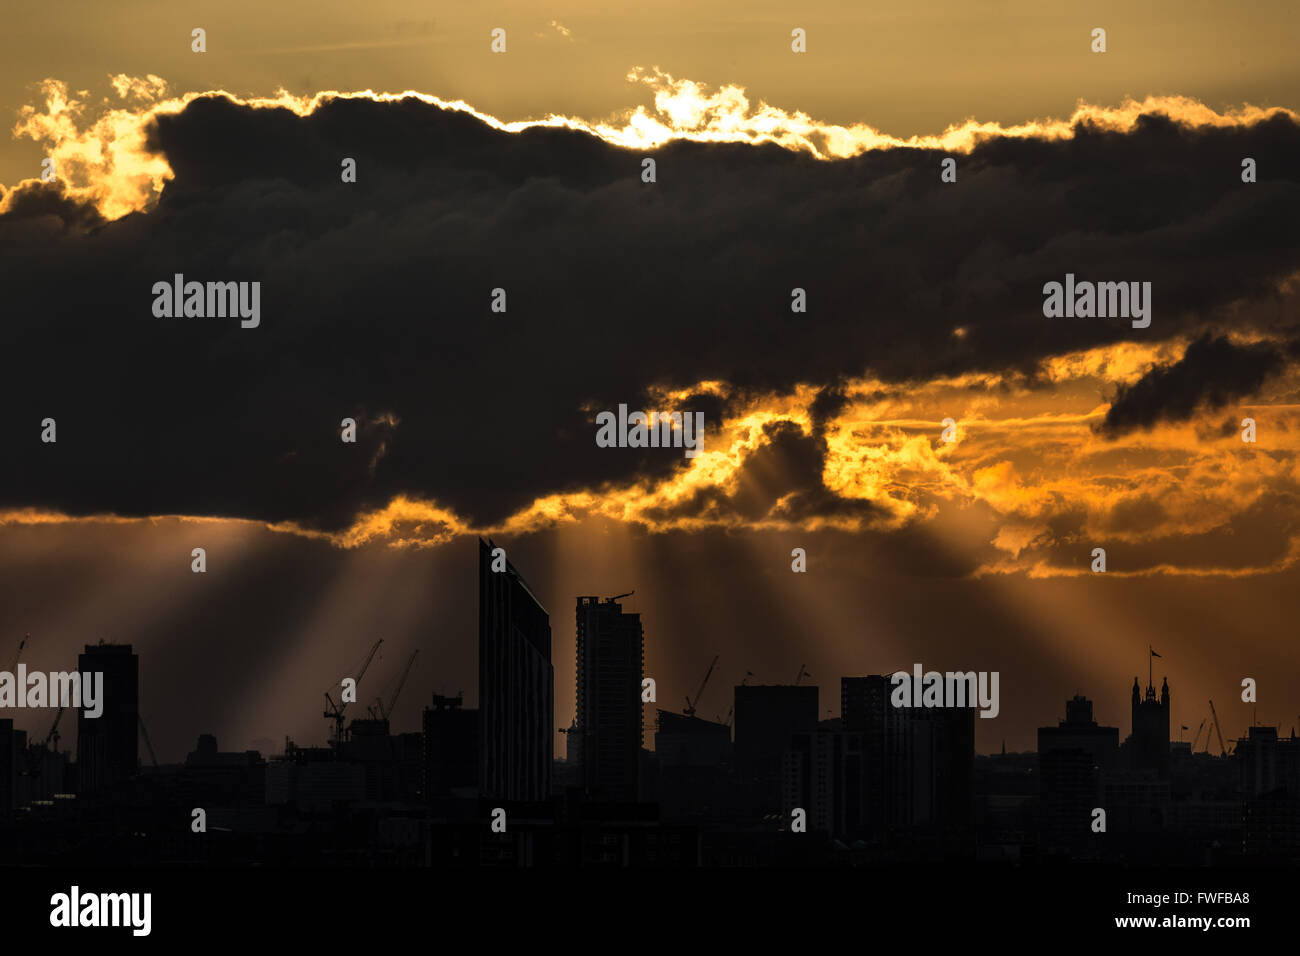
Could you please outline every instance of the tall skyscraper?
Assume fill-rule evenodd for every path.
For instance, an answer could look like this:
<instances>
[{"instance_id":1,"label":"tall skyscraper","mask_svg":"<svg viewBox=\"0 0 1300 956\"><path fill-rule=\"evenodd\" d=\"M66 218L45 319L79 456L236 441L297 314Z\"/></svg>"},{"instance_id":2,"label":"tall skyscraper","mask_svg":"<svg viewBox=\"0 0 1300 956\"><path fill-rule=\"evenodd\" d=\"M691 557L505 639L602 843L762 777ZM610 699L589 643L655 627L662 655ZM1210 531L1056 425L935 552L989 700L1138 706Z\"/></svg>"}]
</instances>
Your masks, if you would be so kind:
<instances>
[{"instance_id":1,"label":"tall skyscraper","mask_svg":"<svg viewBox=\"0 0 1300 956\"><path fill-rule=\"evenodd\" d=\"M634 801L639 798L639 764L642 736L643 629L638 614L625 614L615 597L602 602L596 596L586 596L576 599L577 720L582 746L581 756L583 788L594 798L615 801Z\"/></svg>"},{"instance_id":2,"label":"tall skyscraper","mask_svg":"<svg viewBox=\"0 0 1300 956\"><path fill-rule=\"evenodd\" d=\"M891 699L893 684L889 674L861 677L843 677L841 683L841 705L845 731L863 733L865 821L874 829L923 827L960 828L969 823L973 795L974 707L893 707Z\"/></svg>"},{"instance_id":3,"label":"tall skyscraper","mask_svg":"<svg viewBox=\"0 0 1300 956\"><path fill-rule=\"evenodd\" d=\"M1089 825L1092 809L1105 803L1105 779L1115 768L1118 745L1118 728L1099 726L1093 718L1092 701L1078 695L1066 703L1066 719L1054 727L1038 728L1038 748L1040 821L1041 839L1047 847L1080 847L1093 835Z\"/></svg>"},{"instance_id":4,"label":"tall skyscraper","mask_svg":"<svg viewBox=\"0 0 1300 956\"><path fill-rule=\"evenodd\" d=\"M87 718L84 709L78 711L78 731L77 752L79 792L89 794L100 792L134 775L138 769L139 718L138 713L139 679L139 659L129 644L85 645L85 651L78 659L78 671L82 673L83 687L89 673L102 673L103 679L97 688L102 701L102 712L98 718Z\"/></svg>"},{"instance_id":5,"label":"tall skyscraper","mask_svg":"<svg viewBox=\"0 0 1300 956\"><path fill-rule=\"evenodd\" d=\"M494 544L479 539L479 783L482 796L496 799L539 801L549 798L553 751L553 674L549 614L517 571L503 556L493 559Z\"/></svg>"}]
</instances>

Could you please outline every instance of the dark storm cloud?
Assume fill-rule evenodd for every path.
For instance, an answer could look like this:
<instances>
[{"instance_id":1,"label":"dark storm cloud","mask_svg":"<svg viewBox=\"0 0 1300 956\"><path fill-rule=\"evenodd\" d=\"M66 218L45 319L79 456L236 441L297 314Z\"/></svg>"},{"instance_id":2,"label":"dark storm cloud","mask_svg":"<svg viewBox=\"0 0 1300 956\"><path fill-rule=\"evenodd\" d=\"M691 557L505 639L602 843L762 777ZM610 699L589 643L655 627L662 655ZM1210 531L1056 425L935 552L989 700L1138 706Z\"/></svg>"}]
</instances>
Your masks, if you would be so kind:
<instances>
[{"instance_id":1,"label":"dark storm cloud","mask_svg":"<svg viewBox=\"0 0 1300 956\"><path fill-rule=\"evenodd\" d=\"M236 515L336 527L399 492L434 498L481 524L500 519L539 495L670 473L685 460L658 450L596 448L593 410L646 407L646 389L719 378L742 390L833 384L867 371L892 381L981 368L1031 368L1040 356L1120 339L1168 337L1202 324L1227 302L1273 295L1276 280L1296 268L1300 209L1300 130L1283 116L1252 127L1193 130L1150 116L1128 135L1080 127L1072 140L995 139L958 160L958 183L940 183L940 153L890 149L828 164L774 147L673 143L656 151L658 183L641 183L641 155L562 128L509 134L417 101L334 100L307 117L207 98L159 121L152 139L176 173L155 210L105 224L50 194L23 196L0 222L0 261L5 262L4 435L9 461L0 478L0 504L88 512ZM1145 331L1108 319L1044 319L1041 286L1070 272L1087 279L1153 282L1154 320ZM241 330L237 319L155 319L151 286L180 272L188 279L261 281L261 327ZM808 481L788 507L825 511L811 458L800 471ZM394 416L353 446L338 441L340 419L382 421ZM1261 182L1240 183L1241 157L1258 159ZM58 444L39 443L42 418L58 420ZM357 158L358 183L340 183L341 158ZM807 289L808 313L790 312L791 288ZM489 311L493 288L507 290L508 313ZM762 487L746 510L772 498ZM831 411L834 387L818 403Z\"/></svg>"},{"instance_id":2,"label":"dark storm cloud","mask_svg":"<svg viewBox=\"0 0 1300 956\"><path fill-rule=\"evenodd\" d=\"M1107 571L1124 574L1148 572L1173 565L1177 572L1193 573L1258 572L1285 567L1300 525L1300 498L1290 491L1264 493L1217 527L1186 533L1146 534L1143 540L1129 540L1107 547ZM1037 545L1027 552L1031 559L1041 560L1050 567L1090 572L1094 542L1079 536L1053 533L1046 544ZM1144 500L1127 507L1127 521L1112 518L1102 526L1131 533L1148 531L1159 523L1158 505Z\"/></svg>"},{"instance_id":3,"label":"dark storm cloud","mask_svg":"<svg viewBox=\"0 0 1300 956\"><path fill-rule=\"evenodd\" d=\"M819 437L824 433L827 423L833 420L846 406L849 400L844 381L838 380L820 389L809 407L809 411L812 421L814 435Z\"/></svg>"},{"instance_id":4,"label":"dark storm cloud","mask_svg":"<svg viewBox=\"0 0 1300 956\"><path fill-rule=\"evenodd\" d=\"M53 233L67 229L85 230L103 224L103 218L94 207L82 204L64 194L58 181L47 184L32 184L9 191L0 186L0 207L8 201L7 215L0 217L0 222L8 225L7 233L16 236L20 230L37 230L43 228Z\"/></svg>"},{"instance_id":5,"label":"dark storm cloud","mask_svg":"<svg viewBox=\"0 0 1300 956\"><path fill-rule=\"evenodd\" d=\"M1204 335L1192 342L1181 359L1168 365L1155 367L1132 384L1121 385L1098 430L1110 438L1140 428L1148 428L1161 421L1186 421L1201 407L1216 410L1235 400L1254 393L1269 376L1281 370L1286 361L1283 348L1267 343L1238 346L1221 336Z\"/></svg>"}]
</instances>

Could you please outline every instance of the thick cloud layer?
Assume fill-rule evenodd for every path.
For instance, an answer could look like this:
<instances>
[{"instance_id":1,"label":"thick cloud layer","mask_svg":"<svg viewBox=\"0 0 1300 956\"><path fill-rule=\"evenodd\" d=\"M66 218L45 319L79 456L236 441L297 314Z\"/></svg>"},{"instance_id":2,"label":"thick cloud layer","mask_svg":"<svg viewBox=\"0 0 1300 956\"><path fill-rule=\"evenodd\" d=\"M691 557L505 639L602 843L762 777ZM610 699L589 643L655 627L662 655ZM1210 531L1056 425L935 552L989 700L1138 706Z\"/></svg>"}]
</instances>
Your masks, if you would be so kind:
<instances>
[{"instance_id":1,"label":"thick cloud layer","mask_svg":"<svg viewBox=\"0 0 1300 956\"><path fill-rule=\"evenodd\" d=\"M1117 435L1136 428L1152 426L1160 421L1187 421L1200 407L1216 410L1243 396L1253 394L1267 378L1285 367L1285 351L1269 343L1236 346L1225 337L1205 335L1191 343L1180 360L1169 365L1155 367L1137 381L1120 387L1099 429L1105 435Z\"/></svg>"},{"instance_id":2,"label":"thick cloud layer","mask_svg":"<svg viewBox=\"0 0 1300 956\"><path fill-rule=\"evenodd\" d=\"M1300 261L1300 129L1283 115L1253 126L1187 129L1162 116L1146 116L1129 134L1079 127L1071 140L992 139L959 159L957 183L940 182L941 153L908 149L871 151L855 159L824 163L780 148L676 142L656 151L657 183L641 182L642 155L563 128L507 133L419 101L333 100L306 117L209 97L158 121L153 142L176 174L155 209L105 224L47 186L13 199L0 222L0 259L4 264L3 439L9 464L0 475L0 507L40 507L82 513L233 515L335 528L402 492L433 498L479 524L498 520L542 495L670 472L685 460L662 451L595 447L595 410L646 406L646 389L722 379L740 390L830 386L818 414L834 407L836 382L866 372L894 381L979 369L1032 369L1041 357L1111 341L1179 337L1221 320L1234 302L1269 298ZM1044 319L1042 285L1064 277L1152 282L1153 321L1144 331L1117 319ZM152 285L177 273L194 280L261 281L261 327L242 330L237 319L154 317ZM813 476L820 443L782 434L773 452ZM744 496L766 499L789 489L764 482L759 461ZM679 403L716 421L722 402L703 394ZM361 424L356 445L339 442L339 421L349 415ZM1257 159L1259 183L1241 183L1241 159ZM41 444L40 422L57 419L58 444ZM342 158L357 159L358 182L340 182ZM807 290L808 312L791 312L792 288ZM506 289L508 312L491 312L491 291ZM826 504L793 497L789 508L825 512Z\"/></svg>"}]
</instances>

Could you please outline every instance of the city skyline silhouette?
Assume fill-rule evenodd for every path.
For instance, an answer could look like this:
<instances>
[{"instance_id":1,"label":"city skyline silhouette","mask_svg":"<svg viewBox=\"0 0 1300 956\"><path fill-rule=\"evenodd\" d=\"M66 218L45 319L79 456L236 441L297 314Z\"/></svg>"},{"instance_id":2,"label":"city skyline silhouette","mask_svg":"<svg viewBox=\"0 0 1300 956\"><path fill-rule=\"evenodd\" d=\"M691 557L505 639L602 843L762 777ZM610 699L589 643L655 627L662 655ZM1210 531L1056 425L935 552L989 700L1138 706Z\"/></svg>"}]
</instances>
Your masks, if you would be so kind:
<instances>
[{"instance_id":1,"label":"city skyline silhouette","mask_svg":"<svg viewBox=\"0 0 1300 956\"><path fill-rule=\"evenodd\" d=\"M32 837L53 827L124 811L174 834L184 832L187 803L202 807L213 840L161 844L162 859L187 859L203 841L207 852L237 852L241 826L264 839L279 833L285 862L310 849L287 838L292 821L313 820L328 831L353 818L406 833L388 863L443 860L458 865L585 863L660 866L910 861L940 858L978 862L1076 859L1187 863L1206 852L1240 863L1273 863L1293 852L1276 831L1300 784L1300 738L1257 724L1228 744L1217 721L1196 728L1203 750L1176 739L1170 683L1133 680L1128 735L1108 724L1085 693L1075 693L1038 731L1038 751L977 756L973 742L979 706L897 706L891 675L838 677L840 714L827 717L821 686L802 665L793 684L735 684L725 722L696 715L714 670L674 708L668 698L645 701L642 621L619 604L635 595L574 597L581 638L574 662L555 661L551 654L549 613L496 541L478 538L480 706L468 706L463 693L424 701L422 725L412 730L389 719L417 655L411 654L395 681L366 676L382 640L363 659L354 702L328 695L329 745L285 743L277 752L221 751L218 737L193 727L197 743L181 765L158 762L139 703L141 660L127 644L87 644L78 669L105 669L106 704L102 721L76 714L77 740L32 739L0 717L11 772L3 779L8 829L31 862L76 862L76 852ZM568 753L558 760L549 750L553 675L568 670L578 674L581 707L563 727ZM525 836L484 835L486 811L527 819ZM378 845L353 844L347 859L384 861ZM623 848L614 858L592 834L616 832ZM1107 813L1103 830L1089 829L1098 807ZM1165 658L1148 646L1148 662Z\"/></svg>"}]
</instances>

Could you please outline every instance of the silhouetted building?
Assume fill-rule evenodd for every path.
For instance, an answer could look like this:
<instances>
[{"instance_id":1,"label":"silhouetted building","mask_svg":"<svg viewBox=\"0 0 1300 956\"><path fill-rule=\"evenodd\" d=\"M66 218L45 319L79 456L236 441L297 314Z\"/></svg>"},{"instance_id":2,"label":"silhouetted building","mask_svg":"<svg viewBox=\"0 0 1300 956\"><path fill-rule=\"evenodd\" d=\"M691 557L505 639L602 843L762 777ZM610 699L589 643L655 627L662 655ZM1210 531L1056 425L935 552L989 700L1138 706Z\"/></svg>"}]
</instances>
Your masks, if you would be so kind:
<instances>
[{"instance_id":1,"label":"silhouetted building","mask_svg":"<svg viewBox=\"0 0 1300 956\"><path fill-rule=\"evenodd\" d=\"M269 805L293 804L304 813L331 812L340 806L365 800L367 787L365 767L359 763L342 760L332 747L295 747L291 741L286 743L285 752L281 757L268 763L265 769L265 802Z\"/></svg>"},{"instance_id":2,"label":"silhouetted building","mask_svg":"<svg viewBox=\"0 0 1300 956\"><path fill-rule=\"evenodd\" d=\"M258 762L262 757L255 749L238 752L221 752L218 748L217 738L211 734L199 734L195 750L186 756L185 767L193 768L243 767Z\"/></svg>"},{"instance_id":3,"label":"silhouetted building","mask_svg":"<svg viewBox=\"0 0 1300 956\"><path fill-rule=\"evenodd\" d=\"M16 803L20 806L36 801L50 801L57 794L67 794L75 792L75 779L69 787L68 780L70 770L75 771L75 765L71 764L69 751L60 751L52 748L48 743L39 741L27 743L25 774L25 785L24 792L19 794Z\"/></svg>"},{"instance_id":4,"label":"silhouetted building","mask_svg":"<svg viewBox=\"0 0 1300 956\"><path fill-rule=\"evenodd\" d=\"M1118 834L1164 830L1169 823L1169 810L1171 802L1171 785L1169 779L1161 777L1157 770L1149 769L1121 770L1103 779L1104 797L1101 806L1107 810L1107 833Z\"/></svg>"},{"instance_id":5,"label":"silhouetted building","mask_svg":"<svg viewBox=\"0 0 1300 956\"><path fill-rule=\"evenodd\" d=\"M891 700L893 685L890 675L859 676L841 679L841 709L844 731L863 734L864 781L863 786L863 819L869 828L882 832L928 828L938 830L966 827L971 818L974 776L974 707L894 707Z\"/></svg>"},{"instance_id":6,"label":"silhouetted building","mask_svg":"<svg viewBox=\"0 0 1300 956\"><path fill-rule=\"evenodd\" d=\"M228 807L260 804L264 802L266 764L259 751L219 752L216 736L202 733L198 738L196 749L188 754L185 761L183 778L187 795L200 805Z\"/></svg>"},{"instance_id":7,"label":"silhouetted building","mask_svg":"<svg viewBox=\"0 0 1300 956\"><path fill-rule=\"evenodd\" d=\"M731 755L731 731L727 725L696 717L659 709L656 718L655 751L663 767L677 767L684 766L716 768L729 763Z\"/></svg>"},{"instance_id":8,"label":"silhouetted building","mask_svg":"<svg viewBox=\"0 0 1300 956\"><path fill-rule=\"evenodd\" d=\"M1150 677L1144 694L1136 677L1131 696L1132 731L1121 746L1116 771L1105 776L1103 783L1104 796L1101 805L1107 810L1107 832L1126 840L1136 835L1144 839L1157 839L1157 831L1172 830L1176 820L1170 812L1173 798L1172 757L1170 742L1171 698L1166 678L1158 698Z\"/></svg>"},{"instance_id":9,"label":"silhouetted building","mask_svg":"<svg viewBox=\"0 0 1300 956\"><path fill-rule=\"evenodd\" d=\"M730 793L731 751L731 731L727 725L661 709L657 712L654 755L657 774L657 785L652 797L658 801L665 819L721 822ZM646 791L646 778L643 774L642 785Z\"/></svg>"},{"instance_id":10,"label":"silhouetted building","mask_svg":"<svg viewBox=\"0 0 1300 956\"><path fill-rule=\"evenodd\" d=\"M335 743L340 760L359 764L364 768L367 800L389 802L397 801L414 802L418 796L423 775L423 734L415 733L391 735L389 720L382 718L360 718L350 721L344 739Z\"/></svg>"},{"instance_id":11,"label":"silhouetted building","mask_svg":"<svg viewBox=\"0 0 1300 956\"><path fill-rule=\"evenodd\" d=\"M854 837L863 831L865 751L863 734L831 729L819 729L811 732L797 732L792 735L790 746L783 757L782 802L783 819L790 820L794 808L805 809L807 830L842 837Z\"/></svg>"},{"instance_id":12,"label":"silhouetted building","mask_svg":"<svg viewBox=\"0 0 1300 956\"><path fill-rule=\"evenodd\" d=\"M1083 696L1077 695L1066 703L1066 718L1053 727L1039 727L1038 732L1039 780L1042 841L1049 847L1075 848L1083 845L1091 833L1092 810L1104 804L1104 786L1106 775L1114 770L1118 748L1118 728L1099 726L1093 718L1092 702Z\"/></svg>"},{"instance_id":13,"label":"silhouetted building","mask_svg":"<svg viewBox=\"0 0 1300 956\"><path fill-rule=\"evenodd\" d=\"M889 678L881 676L841 677L841 717L845 730L865 732L871 721L871 716L883 713L883 708L889 706L889 698L891 689Z\"/></svg>"},{"instance_id":14,"label":"silhouetted building","mask_svg":"<svg viewBox=\"0 0 1300 956\"><path fill-rule=\"evenodd\" d=\"M1294 864L1300 860L1300 799L1281 791L1247 796L1244 804L1242 836L1244 853L1250 857Z\"/></svg>"},{"instance_id":15,"label":"silhouetted building","mask_svg":"<svg viewBox=\"0 0 1300 956\"><path fill-rule=\"evenodd\" d=\"M910 722L909 746L911 762L910 820L906 814L900 823L949 830L961 829L970 823L973 799L975 706L964 707L916 708L898 708Z\"/></svg>"},{"instance_id":16,"label":"silhouetted building","mask_svg":"<svg viewBox=\"0 0 1300 956\"><path fill-rule=\"evenodd\" d=\"M1300 798L1300 738L1279 738L1277 728L1268 726L1250 726L1247 737L1238 740L1233 755L1239 769L1239 780L1242 793L1248 797L1262 794L1283 792L1294 798Z\"/></svg>"},{"instance_id":17,"label":"silhouetted building","mask_svg":"<svg viewBox=\"0 0 1300 956\"><path fill-rule=\"evenodd\" d=\"M1118 748L1118 728L1099 726L1093 718L1093 703L1085 697L1077 695L1066 703L1066 718L1053 727L1039 727L1038 732L1038 753L1076 749L1088 754L1092 764L1104 772L1114 769Z\"/></svg>"},{"instance_id":18,"label":"silhouetted building","mask_svg":"<svg viewBox=\"0 0 1300 956\"><path fill-rule=\"evenodd\" d=\"M78 736L77 745L78 789L81 794L99 793L135 775L138 770L139 717L138 710L139 676L139 659L129 644L85 645L85 652L77 659L83 682L89 673L103 673L102 684L96 685L103 706L99 718L88 718L84 708L78 710Z\"/></svg>"},{"instance_id":19,"label":"silhouetted building","mask_svg":"<svg viewBox=\"0 0 1300 956\"><path fill-rule=\"evenodd\" d=\"M1151 683L1146 687L1145 696L1141 693L1138 680L1135 676L1132 692L1132 731L1124 746L1127 767L1135 771L1151 771L1163 778L1168 777L1170 764L1170 725L1171 699L1166 677L1158 699Z\"/></svg>"},{"instance_id":20,"label":"silhouetted building","mask_svg":"<svg viewBox=\"0 0 1300 956\"><path fill-rule=\"evenodd\" d=\"M974 804L972 821L979 834L977 853L980 862L1020 862L1032 858L1036 852L1039 802L1038 763L1039 756L1035 751L1007 753L1004 742L1001 753L974 757Z\"/></svg>"},{"instance_id":21,"label":"silhouetted building","mask_svg":"<svg viewBox=\"0 0 1300 956\"><path fill-rule=\"evenodd\" d=\"M20 754L12 719L0 717L0 812L6 812L16 808L16 801L19 775L21 771ZM21 741L25 742L25 733L22 733Z\"/></svg>"},{"instance_id":22,"label":"silhouetted building","mask_svg":"<svg viewBox=\"0 0 1300 956\"><path fill-rule=\"evenodd\" d=\"M553 675L549 614L515 568L502 556L495 562L505 570L492 571L494 543L479 540L479 783L483 797L505 800L543 800L549 796L553 746Z\"/></svg>"},{"instance_id":23,"label":"silhouetted building","mask_svg":"<svg viewBox=\"0 0 1300 956\"><path fill-rule=\"evenodd\" d=\"M463 698L458 694L455 698L434 694L431 707L423 710L424 771L423 788L426 800L456 796L475 797L478 780L478 711L462 708Z\"/></svg>"},{"instance_id":24,"label":"silhouetted building","mask_svg":"<svg viewBox=\"0 0 1300 956\"><path fill-rule=\"evenodd\" d=\"M640 614L624 613L616 599L601 601L596 596L581 596L576 603L577 721L581 743L581 773L585 792L593 798L609 801L636 801L639 797L639 763L643 737L642 692L644 642Z\"/></svg>"},{"instance_id":25,"label":"silhouetted building","mask_svg":"<svg viewBox=\"0 0 1300 956\"><path fill-rule=\"evenodd\" d=\"M818 722L818 687L814 685L741 685L734 688L735 734L734 747L737 777L750 794L754 808L775 812L782 804L781 784L784 755L790 749L793 734L815 730Z\"/></svg>"}]
</instances>

